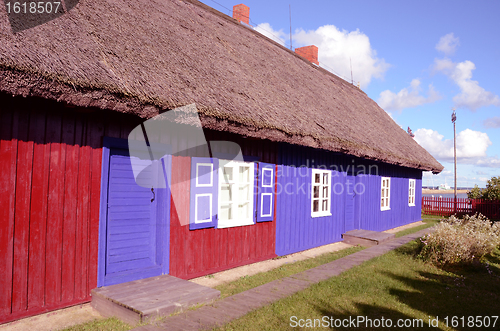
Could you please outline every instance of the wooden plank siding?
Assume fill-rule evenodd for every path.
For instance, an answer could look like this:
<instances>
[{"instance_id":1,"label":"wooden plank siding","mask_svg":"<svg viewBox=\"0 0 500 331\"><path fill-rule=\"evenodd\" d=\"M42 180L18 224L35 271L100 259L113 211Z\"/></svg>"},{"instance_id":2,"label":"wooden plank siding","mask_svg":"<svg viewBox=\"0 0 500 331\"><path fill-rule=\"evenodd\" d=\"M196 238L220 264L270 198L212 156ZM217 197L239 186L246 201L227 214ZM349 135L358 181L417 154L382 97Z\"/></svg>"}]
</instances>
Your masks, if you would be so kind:
<instances>
[{"instance_id":1,"label":"wooden plank siding","mask_svg":"<svg viewBox=\"0 0 500 331\"><path fill-rule=\"evenodd\" d=\"M354 197L354 228L369 230L380 231L421 220L421 171L370 161L345 155L286 144L281 144L279 148L278 173L276 236L276 255L284 255L343 240L341 236L346 230L345 218L346 214L346 192L349 185L352 190L355 184L357 193ZM331 216L311 217L311 168L320 168L332 170L331 207ZM381 189L381 180L383 176L391 177L391 210L380 211ZM415 206L408 206L408 187L410 178L416 179L416 189Z\"/></svg>"},{"instance_id":2,"label":"wooden plank siding","mask_svg":"<svg viewBox=\"0 0 500 331\"><path fill-rule=\"evenodd\" d=\"M0 323L52 310L90 301L90 291L97 286L97 261L102 141L104 134L125 139L137 121L131 117L100 111L89 112L89 109L67 108L56 102L30 98L16 97L0 94L0 266Z\"/></svg>"},{"instance_id":3,"label":"wooden plank siding","mask_svg":"<svg viewBox=\"0 0 500 331\"><path fill-rule=\"evenodd\" d=\"M364 184L366 192L359 196L360 216L360 227L365 230L382 231L422 220L421 219L422 172L417 170L384 164L378 164L378 173L373 173L366 176L360 176L360 182ZM380 211L380 187L381 177L391 177L390 204L390 210ZM415 191L415 206L408 206L408 190L410 177L416 180Z\"/></svg>"},{"instance_id":4,"label":"wooden plank siding","mask_svg":"<svg viewBox=\"0 0 500 331\"><path fill-rule=\"evenodd\" d=\"M275 240L276 218L271 222L261 222L254 225L219 229L210 228L206 229L189 230L189 187L191 163L190 158L181 156L173 156L172 161L172 196L177 195L176 202L172 197L171 204L171 224L170 275L185 279L189 279L256 262L275 257ZM277 144L271 142L253 139L245 139L226 133L206 131L206 140L223 140L236 142L240 145L243 155L253 157L261 161L276 164L277 160ZM178 140L179 146L188 146L190 143Z\"/></svg>"},{"instance_id":5,"label":"wooden plank siding","mask_svg":"<svg viewBox=\"0 0 500 331\"><path fill-rule=\"evenodd\" d=\"M0 94L0 210L0 260L2 267L0 278L0 323L90 301L90 291L97 286L98 252L103 137L127 139L132 129L143 121L135 117L96 109L67 108L56 102L40 99L17 97ZM177 208L172 204L171 251L166 253L172 257L170 274L190 278L274 257L275 253L275 222L264 222L245 227L189 231L188 226L180 227L179 219L189 219L189 174L184 171L190 168L189 158L176 155L173 159L173 178L180 178L181 206ZM233 140L242 146L243 154L265 162L277 163L276 144L256 139L246 139L230 134L206 131L207 140ZM160 142L188 149L195 143L187 137L161 135Z\"/></svg>"}]
</instances>

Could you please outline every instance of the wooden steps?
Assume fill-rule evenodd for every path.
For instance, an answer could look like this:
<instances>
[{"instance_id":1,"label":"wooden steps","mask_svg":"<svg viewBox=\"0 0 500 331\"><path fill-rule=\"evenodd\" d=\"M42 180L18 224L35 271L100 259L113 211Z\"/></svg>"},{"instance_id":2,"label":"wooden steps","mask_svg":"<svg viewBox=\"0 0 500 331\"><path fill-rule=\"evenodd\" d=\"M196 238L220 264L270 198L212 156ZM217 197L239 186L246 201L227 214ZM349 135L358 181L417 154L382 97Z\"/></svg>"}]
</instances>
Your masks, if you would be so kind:
<instances>
[{"instance_id":1,"label":"wooden steps","mask_svg":"<svg viewBox=\"0 0 500 331\"><path fill-rule=\"evenodd\" d=\"M371 247L377 245L395 238L395 234L366 230L352 230L342 234L342 236L345 243L353 245L359 245L367 247Z\"/></svg>"},{"instance_id":2,"label":"wooden steps","mask_svg":"<svg viewBox=\"0 0 500 331\"><path fill-rule=\"evenodd\" d=\"M92 290L92 300L91 305L104 316L109 317L114 316L132 325L162 316L167 316L176 312L182 311L192 306L209 303L220 297L220 291L216 290L168 275L153 277L120 284L102 287Z\"/></svg>"}]
</instances>

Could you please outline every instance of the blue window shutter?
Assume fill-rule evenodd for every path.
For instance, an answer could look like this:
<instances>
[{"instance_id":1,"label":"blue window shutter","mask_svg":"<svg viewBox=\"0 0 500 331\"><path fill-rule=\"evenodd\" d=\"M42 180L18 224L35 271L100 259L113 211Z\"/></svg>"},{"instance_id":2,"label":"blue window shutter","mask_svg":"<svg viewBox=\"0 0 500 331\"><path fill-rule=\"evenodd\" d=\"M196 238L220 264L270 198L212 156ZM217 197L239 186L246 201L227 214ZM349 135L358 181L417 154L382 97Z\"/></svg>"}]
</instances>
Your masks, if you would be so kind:
<instances>
[{"instance_id":1,"label":"blue window shutter","mask_svg":"<svg viewBox=\"0 0 500 331\"><path fill-rule=\"evenodd\" d=\"M273 221L274 217L275 197L275 174L276 169L275 165L266 163L258 162L258 186L257 203L256 218L257 222Z\"/></svg>"},{"instance_id":2,"label":"blue window shutter","mask_svg":"<svg viewBox=\"0 0 500 331\"><path fill-rule=\"evenodd\" d=\"M218 168L219 164L218 159L212 158L207 158L193 157L191 161L191 167L190 220L190 230L215 227L217 223L218 203Z\"/></svg>"}]
</instances>

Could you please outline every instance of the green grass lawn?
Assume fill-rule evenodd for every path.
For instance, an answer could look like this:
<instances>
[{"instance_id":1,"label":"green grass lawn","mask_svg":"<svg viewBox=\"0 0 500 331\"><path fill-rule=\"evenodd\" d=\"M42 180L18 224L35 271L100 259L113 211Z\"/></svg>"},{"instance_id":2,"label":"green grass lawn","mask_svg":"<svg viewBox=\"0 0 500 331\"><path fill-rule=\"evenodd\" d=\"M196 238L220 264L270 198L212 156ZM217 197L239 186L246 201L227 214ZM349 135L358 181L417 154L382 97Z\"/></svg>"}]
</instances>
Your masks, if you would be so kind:
<instances>
[{"instance_id":1,"label":"green grass lawn","mask_svg":"<svg viewBox=\"0 0 500 331\"><path fill-rule=\"evenodd\" d=\"M422 220L425 224L420 225L416 227L410 228L400 231L395 234L396 237L399 237L410 234L435 225L438 223L441 218L440 216L426 215L422 215Z\"/></svg>"},{"instance_id":2,"label":"green grass lawn","mask_svg":"<svg viewBox=\"0 0 500 331\"><path fill-rule=\"evenodd\" d=\"M133 328L129 325L116 318L108 318L106 319L96 320L89 322L77 325L64 329L64 331L92 331L96 330L103 331L127 331Z\"/></svg>"},{"instance_id":3,"label":"green grass lawn","mask_svg":"<svg viewBox=\"0 0 500 331\"><path fill-rule=\"evenodd\" d=\"M270 282L279 279L325 264L354 253L365 248L357 246L334 252L328 253L318 256L318 257L283 265L275 269L250 276L243 277L230 283L220 285L215 288L221 292L221 298L233 295Z\"/></svg>"},{"instance_id":4,"label":"green grass lawn","mask_svg":"<svg viewBox=\"0 0 500 331\"><path fill-rule=\"evenodd\" d=\"M221 293L221 298L233 295L250 289L275 280L290 276L297 273L322 265L356 252L362 249L361 247L354 247L335 252L324 254L315 258L288 264L282 266L273 270L242 278L233 282L227 284L223 284L216 287ZM423 221L425 224L415 227L406 229L396 233L396 237L398 237L416 232L434 225L439 221L439 217L423 215Z\"/></svg>"},{"instance_id":5,"label":"green grass lawn","mask_svg":"<svg viewBox=\"0 0 500 331\"><path fill-rule=\"evenodd\" d=\"M288 330L302 319L304 324L309 319L321 319L326 316L341 320L362 316L372 319L392 319L394 329L398 319L409 319L406 323L414 323L413 319L422 320L424 326L428 329L429 319L439 318L439 328L431 328L441 330L468 329L467 325L469 316L500 316L500 250L487 258L490 267L481 266L476 269L460 270L445 270L415 258L417 243L413 241L405 246L369 261L338 276L314 285L303 291L255 311L217 330ZM451 328L452 316L457 316L459 327L462 322L460 318L465 317L465 327ZM372 326L355 328L363 330L376 329ZM500 319L496 324L491 330L500 328ZM349 330L349 326L330 329ZM444 317L448 317L449 327L445 325ZM422 329L416 327L404 327L399 329Z\"/></svg>"}]
</instances>

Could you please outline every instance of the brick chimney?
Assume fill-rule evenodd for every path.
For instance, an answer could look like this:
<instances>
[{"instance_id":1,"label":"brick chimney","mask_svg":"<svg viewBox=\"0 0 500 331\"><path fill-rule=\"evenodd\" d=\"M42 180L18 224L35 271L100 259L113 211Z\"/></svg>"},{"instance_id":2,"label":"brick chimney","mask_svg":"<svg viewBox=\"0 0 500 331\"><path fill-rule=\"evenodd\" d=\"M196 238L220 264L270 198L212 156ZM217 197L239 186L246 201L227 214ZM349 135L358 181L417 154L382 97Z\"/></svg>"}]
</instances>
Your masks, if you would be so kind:
<instances>
[{"instance_id":1,"label":"brick chimney","mask_svg":"<svg viewBox=\"0 0 500 331\"><path fill-rule=\"evenodd\" d=\"M313 45L309 46L308 46L297 48L296 47L295 52L309 61L317 65L319 65L318 58L318 47Z\"/></svg>"},{"instance_id":2,"label":"brick chimney","mask_svg":"<svg viewBox=\"0 0 500 331\"><path fill-rule=\"evenodd\" d=\"M248 25L250 25L249 20L249 7L243 4L241 4L233 6L233 18Z\"/></svg>"}]
</instances>

